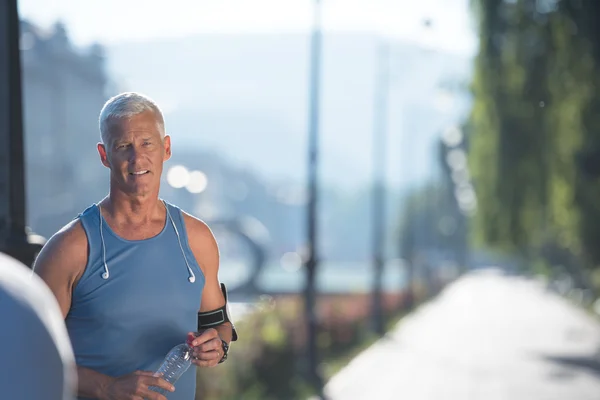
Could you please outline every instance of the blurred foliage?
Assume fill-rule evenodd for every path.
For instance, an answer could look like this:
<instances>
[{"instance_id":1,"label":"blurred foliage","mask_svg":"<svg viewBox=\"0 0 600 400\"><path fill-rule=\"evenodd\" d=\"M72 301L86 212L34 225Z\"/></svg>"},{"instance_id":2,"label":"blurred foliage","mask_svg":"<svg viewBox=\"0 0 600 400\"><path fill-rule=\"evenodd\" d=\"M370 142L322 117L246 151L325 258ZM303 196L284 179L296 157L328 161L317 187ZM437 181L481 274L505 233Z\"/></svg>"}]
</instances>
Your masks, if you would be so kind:
<instances>
[{"instance_id":1,"label":"blurred foliage","mask_svg":"<svg viewBox=\"0 0 600 400\"><path fill-rule=\"evenodd\" d=\"M447 262L451 262L460 268L466 267L468 246L468 229L466 215L460 211L455 194L455 185L452 181L450 168L446 160L449 149L440 141L439 146L439 163L440 173L436 178L410 190L402 201L397 236L400 242L401 257L418 268L418 264L439 264L442 258Z\"/></svg>"},{"instance_id":2,"label":"blurred foliage","mask_svg":"<svg viewBox=\"0 0 600 400\"><path fill-rule=\"evenodd\" d=\"M232 344L229 357L226 362L211 369L201 368L197 369L197 399L208 400L281 400L306 399L313 393L304 378L305 328L302 297L298 296L288 296L275 299L271 298L261 302L253 313L246 316L236 326L241 340ZM323 372L326 379L336 372L358 351L374 341L370 328L370 298L368 294L324 296L319 299L318 310L320 323L318 336ZM402 313L403 299L401 295L386 294L384 298L384 308L386 317L391 318Z\"/></svg>"},{"instance_id":3,"label":"blurred foliage","mask_svg":"<svg viewBox=\"0 0 600 400\"><path fill-rule=\"evenodd\" d=\"M480 47L476 62L473 84L474 104L470 120L470 166L476 186L479 207L474 230L480 242L531 259L541 257L550 264L573 268L580 265L595 266L600 263L600 247L596 243L600 234L600 189L598 184L600 137L600 84L598 69L600 58L600 28L596 24L600 11L600 2L593 0L582 1L532 0L472 0L479 25Z\"/></svg>"}]
</instances>

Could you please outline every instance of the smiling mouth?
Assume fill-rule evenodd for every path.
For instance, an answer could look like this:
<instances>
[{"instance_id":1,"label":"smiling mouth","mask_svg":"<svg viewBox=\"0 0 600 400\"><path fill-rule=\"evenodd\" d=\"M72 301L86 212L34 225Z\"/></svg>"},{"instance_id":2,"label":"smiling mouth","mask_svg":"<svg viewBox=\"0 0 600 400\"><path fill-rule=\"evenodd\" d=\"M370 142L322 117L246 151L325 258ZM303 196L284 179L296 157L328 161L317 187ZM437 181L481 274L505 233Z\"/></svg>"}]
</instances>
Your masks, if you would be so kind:
<instances>
[{"instance_id":1,"label":"smiling mouth","mask_svg":"<svg viewBox=\"0 0 600 400\"><path fill-rule=\"evenodd\" d=\"M137 175L135 176L143 175L149 172L148 170L140 170L142 171L130 172L130 175Z\"/></svg>"}]
</instances>

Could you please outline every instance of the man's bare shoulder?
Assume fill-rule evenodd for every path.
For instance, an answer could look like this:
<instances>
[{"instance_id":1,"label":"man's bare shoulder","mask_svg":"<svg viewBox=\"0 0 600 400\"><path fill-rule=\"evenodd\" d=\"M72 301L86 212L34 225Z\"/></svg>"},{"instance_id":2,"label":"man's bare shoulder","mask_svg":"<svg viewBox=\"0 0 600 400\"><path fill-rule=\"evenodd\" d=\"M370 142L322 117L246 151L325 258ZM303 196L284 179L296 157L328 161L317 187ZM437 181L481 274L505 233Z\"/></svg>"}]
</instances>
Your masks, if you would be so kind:
<instances>
[{"instance_id":1,"label":"man's bare shoulder","mask_svg":"<svg viewBox=\"0 0 600 400\"><path fill-rule=\"evenodd\" d=\"M80 219L75 219L63 227L56 233L51 238L49 241L55 241L57 245L65 251L70 251L71 249L80 250L87 247L87 236Z\"/></svg>"},{"instance_id":2,"label":"man's bare shoulder","mask_svg":"<svg viewBox=\"0 0 600 400\"><path fill-rule=\"evenodd\" d=\"M38 256L34 266L35 270L45 269L64 268L78 272L86 266L88 254L88 245L87 236L80 220L75 219L55 233L46 243Z\"/></svg>"},{"instance_id":3,"label":"man's bare shoulder","mask_svg":"<svg viewBox=\"0 0 600 400\"><path fill-rule=\"evenodd\" d=\"M182 213L187 232L191 239L192 235L196 237L198 236L203 237L206 239L213 239L213 234L207 223L200 219L182 210Z\"/></svg>"},{"instance_id":4,"label":"man's bare shoulder","mask_svg":"<svg viewBox=\"0 0 600 400\"><path fill-rule=\"evenodd\" d=\"M217 273L219 266L219 249L215 238L212 231L206 223L200 219L182 211L187 233L189 245L200 267L203 271L205 275Z\"/></svg>"}]
</instances>

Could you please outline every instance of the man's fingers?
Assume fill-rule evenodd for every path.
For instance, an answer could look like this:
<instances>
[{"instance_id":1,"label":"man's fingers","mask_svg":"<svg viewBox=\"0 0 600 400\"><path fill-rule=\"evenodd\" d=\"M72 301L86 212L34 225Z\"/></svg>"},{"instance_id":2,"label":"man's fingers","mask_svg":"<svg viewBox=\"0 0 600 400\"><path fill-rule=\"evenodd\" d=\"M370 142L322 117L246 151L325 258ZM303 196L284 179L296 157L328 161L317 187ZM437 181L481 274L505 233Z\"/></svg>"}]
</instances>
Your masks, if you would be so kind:
<instances>
[{"instance_id":1,"label":"man's fingers","mask_svg":"<svg viewBox=\"0 0 600 400\"><path fill-rule=\"evenodd\" d=\"M217 365L223 356L222 345L217 329L208 329L204 331L192 341L192 346L194 346L194 355L193 364L199 367L213 367Z\"/></svg>"},{"instance_id":2,"label":"man's fingers","mask_svg":"<svg viewBox=\"0 0 600 400\"><path fill-rule=\"evenodd\" d=\"M218 332L215 328L210 328L202 332L193 340L192 345L193 346L198 346L213 339L218 338Z\"/></svg>"},{"instance_id":3,"label":"man's fingers","mask_svg":"<svg viewBox=\"0 0 600 400\"><path fill-rule=\"evenodd\" d=\"M201 360L195 359L193 360L193 364L199 367L213 367L217 365L218 365L218 360L214 359L209 361L205 360Z\"/></svg>"},{"instance_id":4,"label":"man's fingers","mask_svg":"<svg viewBox=\"0 0 600 400\"><path fill-rule=\"evenodd\" d=\"M140 376L154 376L155 373L151 371L145 371L137 370L139 371L135 371L134 374Z\"/></svg>"},{"instance_id":5,"label":"man's fingers","mask_svg":"<svg viewBox=\"0 0 600 400\"><path fill-rule=\"evenodd\" d=\"M147 389L141 391L143 396L143 400L167 400L167 398L163 395L148 388L145 388Z\"/></svg>"},{"instance_id":6,"label":"man's fingers","mask_svg":"<svg viewBox=\"0 0 600 400\"><path fill-rule=\"evenodd\" d=\"M159 387L166 390L170 392L173 392L175 388L172 384L168 382L164 379L160 377L152 376L144 376L143 378L143 382L145 386L152 386Z\"/></svg>"},{"instance_id":7,"label":"man's fingers","mask_svg":"<svg viewBox=\"0 0 600 400\"><path fill-rule=\"evenodd\" d=\"M220 349L222 347L222 343L220 339L213 339L209 341L204 343L199 346L197 346L195 350L201 352L207 352Z\"/></svg>"},{"instance_id":8,"label":"man's fingers","mask_svg":"<svg viewBox=\"0 0 600 400\"><path fill-rule=\"evenodd\" d=\"M221 356L221 353L215 350L211 351L205 352L195 352L194 355L195 359L203 361L220 360Z\"/></svg>"}]
</instances>

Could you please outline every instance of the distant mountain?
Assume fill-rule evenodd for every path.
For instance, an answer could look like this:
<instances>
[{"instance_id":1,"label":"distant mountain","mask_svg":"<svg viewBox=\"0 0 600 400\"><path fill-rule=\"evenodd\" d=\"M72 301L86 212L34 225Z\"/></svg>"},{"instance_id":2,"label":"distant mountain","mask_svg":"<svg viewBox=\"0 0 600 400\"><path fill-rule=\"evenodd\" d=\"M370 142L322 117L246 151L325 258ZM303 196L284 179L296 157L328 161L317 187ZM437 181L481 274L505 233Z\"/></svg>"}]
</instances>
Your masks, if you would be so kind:
<instances>
[{"instance_id":1,"label":"distant mountain","mask_svg":"<svg viewBox=\"0 0 600 400\"><path fill-rule=\"evenodd\" d=\"M146 42L125 43L107 48L109 73L119 83L119 89L144 92L156 99L165 110L168 131L173 135L175 152L179 147L215 150L234 163L251 168L267 179L303 180L306 172L306 160L309 66L309 37L305 35L257 35L205 35L180 39ZM321 174L326 184L355 188L368 182L371 171L371 142L375 81L379 65L377 55L379 40L374 34L327 34L324 39L321 108ZM411 44L395 43L390 63L393 73L390 97L390 162L405 162L410 154L411 179L418 180L430 175L433 155L431 144L442 128L459 120L469 105L468 98L461 92L453 110L444 114L437 107L441 85L468 81L471 71L471 59L423 50ZM401 180L392 170L392 179ZM408 148L399 148L403 143L408 143Z\"/></svg>"}]
</instances>

